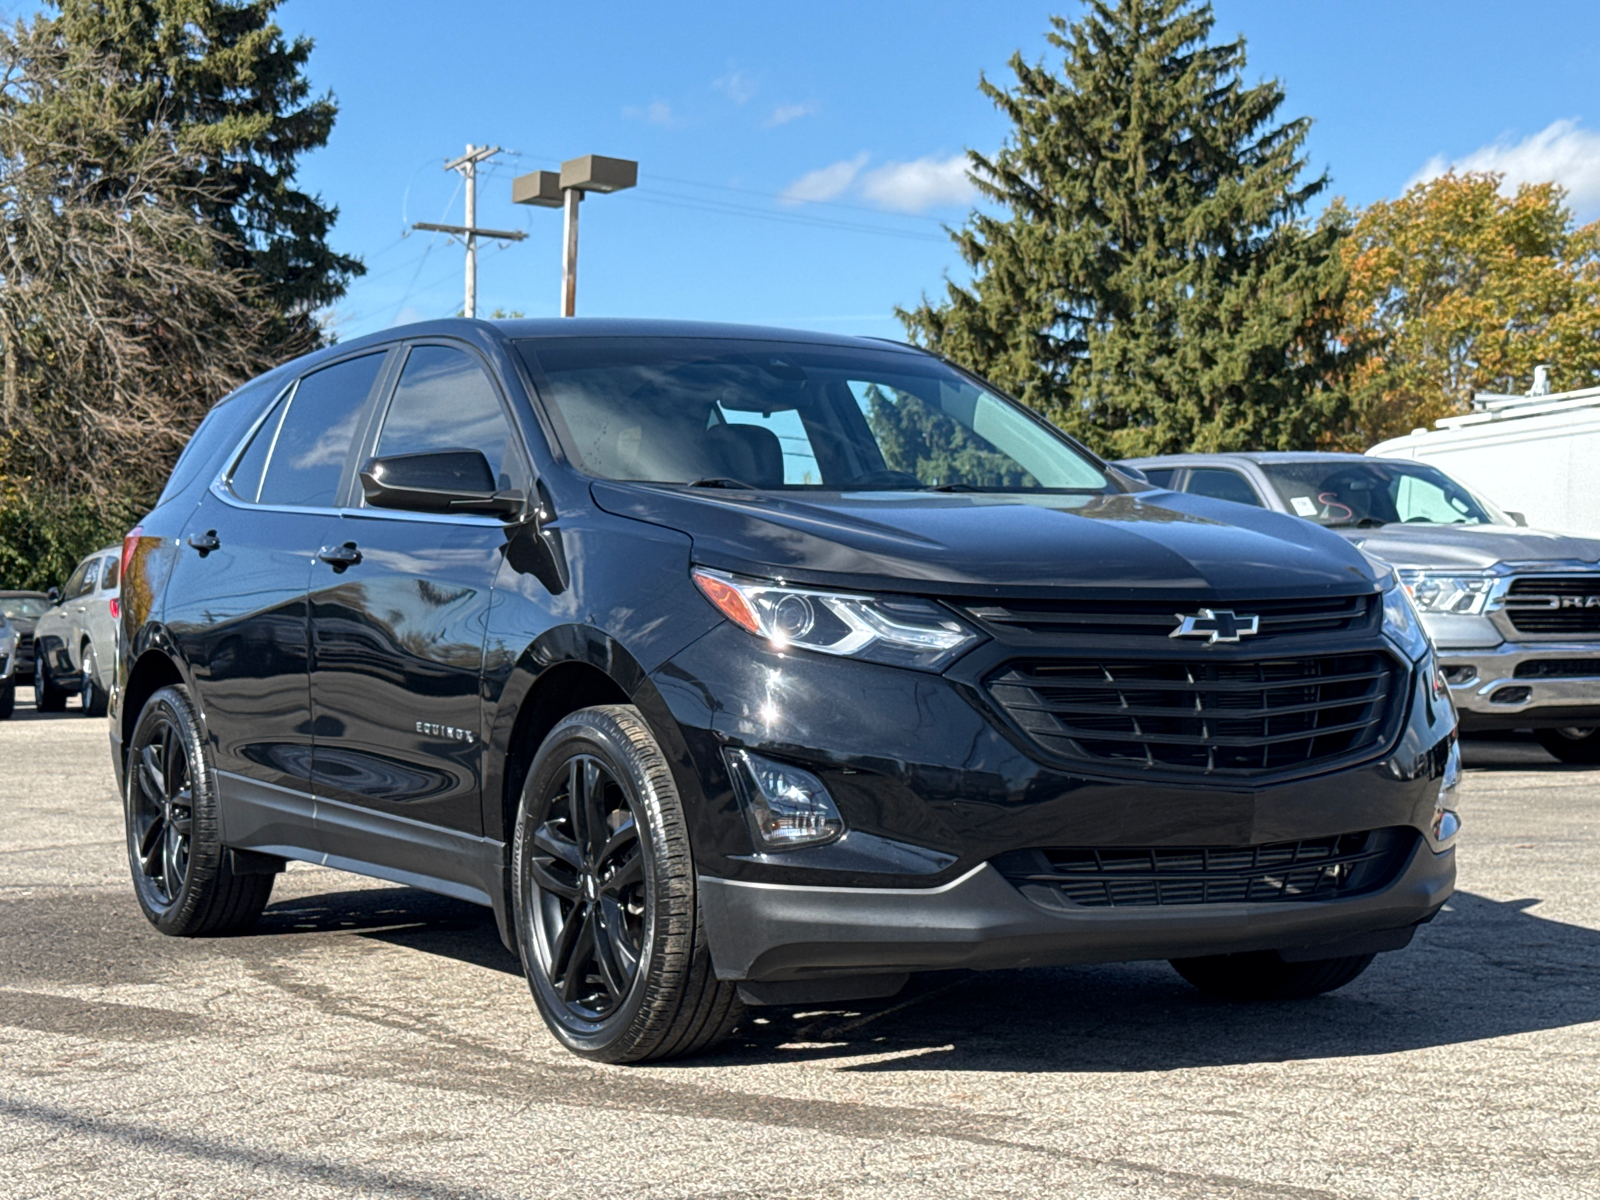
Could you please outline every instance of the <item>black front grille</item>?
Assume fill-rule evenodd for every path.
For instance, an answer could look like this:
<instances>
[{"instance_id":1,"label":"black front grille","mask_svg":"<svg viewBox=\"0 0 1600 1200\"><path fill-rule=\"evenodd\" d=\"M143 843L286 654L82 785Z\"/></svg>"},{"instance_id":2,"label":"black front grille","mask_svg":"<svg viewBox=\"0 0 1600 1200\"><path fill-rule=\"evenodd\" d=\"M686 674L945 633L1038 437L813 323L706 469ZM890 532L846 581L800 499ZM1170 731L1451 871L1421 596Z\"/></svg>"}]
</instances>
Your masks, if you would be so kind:
<instances>
[{"instance_id":1,"label":"black front grille","mask_svg":"<svg viewBox=\"0 0 1600 1200\"><path fill-rule=\"evenodd\" d=\"M1132 907L1307 902L1370 891L1389 884L1403 865L1418 836L1413 829L1394 828L1243 847L1106 847L1045 849L1010 852L992 860L998 871L1031 898L1046 903L1066 902L1083 907Z\"/></svg>"},{"instance_id":2,"label":"black front grille","mask_svg":"<svg viewBox=\"0 0 1600 1200\"><path fill-rule=\"evenodd\" d=\"M1578 636L1600 636L1600 575L1523 576L1512 580L1503 604L1513 627L1520 633Z\"/></svg>"},{"instance_id":3,"label":"black front grille","mask_svg":"<svg viewBox=\"0 0 1600 1200\"><path fill-rule=\"evenodd\" d=\"M1556 659L1525 661L1516 666L1514 678L1545 678L1600 677L1600 657L1574 659Z\"/></svg>"},{"instance_id":4,"label":"black front grille","mask_svg":"<svg viewBox=\"0 0 1600 1200\"><path fill-rule=\"evenodd\" d=\"M1046 659L1009 662L987 680L994 701L1042 748L1057 755L1103 763L1196 774L1255 775L1324 765L1372 749L1383 736L1391 697L1401 677L1395 662L1380 651L1335 655L1251 660L1159 661Z\"/></svg>"},{"instance_id":5,"label":"black front grille","mask_svg":"<svg viewBox=\"0 0 1600 1200\"><path fill-rule=\"evenodd\" d=\"M969 605L966 612L1011 645L1080 646L1085 636L1148 637L1168 638L1178 626L1181 615L1196 614L1202 605L1194 601L1144 600L1009 600L1002 604ZM1377 597L1369 595L1325 598L1299 598L1287 600L1208 602L1212 609L1228 609L1241 616L1257 616L1259 629L1251 644L1273 636L1333 633L1366 628L1375 618Z\"/></svg>"}]
</instances>

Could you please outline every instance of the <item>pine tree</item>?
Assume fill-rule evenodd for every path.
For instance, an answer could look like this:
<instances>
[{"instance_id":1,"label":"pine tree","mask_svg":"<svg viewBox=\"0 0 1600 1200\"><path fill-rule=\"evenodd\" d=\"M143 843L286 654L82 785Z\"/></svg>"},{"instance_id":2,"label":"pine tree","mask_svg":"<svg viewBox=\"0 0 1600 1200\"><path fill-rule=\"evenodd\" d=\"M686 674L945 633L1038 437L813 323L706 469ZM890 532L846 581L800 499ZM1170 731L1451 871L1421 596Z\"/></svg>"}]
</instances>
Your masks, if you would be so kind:
<instances>
[{"instance_id":1,"label":"pine tree","mask_svg":"<svg viewBox=\"0 0 1600 1200\"><path fill-rule=\"evenodd\" d=\"M1213 12L1192 0L1091 0L1086 18L1072 24L1055 17L1048 40L1063 56L1059 75L1014 55L1015 87L1007 91L984 79L979 86L1016 127L995 156L970 153L974 183L1003 213L974 212L954 240L974 276L970 287L948 284L946 300L898 312L913 339L988 377L1108 455L1237 448L1302 448L1326 439L1339 418L1339 395L1331 385L1340 288L1339 221L1307 226L1305 205L1328 186L1325 175L1301 184L1308 120L1274 123L1285 95L1275 81L1244 85L1245 42L1209 45Z\"/></svg>"},{"instance_id":2,"label":"pine tree","mask_svg":"<svg viewBox=\"0 0 1600 1200\"><path fill-rule=\"evenodd\" d=\"M338 210L294 187L299 156L326 144L338 110L330 93L313 99L304 71L314 43L304 36L287 41L272 15L282 0L50 0L55 12L39 18L38 34L114 64L117 76L116 101L130 119L147 133L171 130L177 153L189 164L183 185L203 197L201 211L227 245L223 266L246 272L277 317L268 335L284 356L311 348L321 339L314 313L343 297L351 278L365 272L359 259L337 253L326 243Z\"/></svg>"}]
</instances>

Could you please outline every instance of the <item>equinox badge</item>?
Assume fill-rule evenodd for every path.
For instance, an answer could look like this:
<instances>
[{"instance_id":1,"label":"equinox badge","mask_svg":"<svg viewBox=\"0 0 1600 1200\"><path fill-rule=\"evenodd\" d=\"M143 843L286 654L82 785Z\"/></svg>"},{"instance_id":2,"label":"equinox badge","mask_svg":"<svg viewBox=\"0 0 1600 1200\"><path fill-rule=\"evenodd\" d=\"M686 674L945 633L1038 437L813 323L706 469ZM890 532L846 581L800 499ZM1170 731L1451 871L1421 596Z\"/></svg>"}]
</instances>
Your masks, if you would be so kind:
<instances>
[{"instance_id":1,"label":"equinox badge","mask_svg":"<svg viewBox=\"0 0 1600 1200\"><path fill-rule=\"evenodd\" d=\"M1203 607L1195 615L1175 614L1180 622L1179 626L1168 635L1172 638L1202 637L1207 639L1207 645L1221 642L1236 643L1243 637L1256 635L1259 630L1259 618L1255 615L1236 615L1232 610L1213 610Z\"/></svg>"}]
</instances>

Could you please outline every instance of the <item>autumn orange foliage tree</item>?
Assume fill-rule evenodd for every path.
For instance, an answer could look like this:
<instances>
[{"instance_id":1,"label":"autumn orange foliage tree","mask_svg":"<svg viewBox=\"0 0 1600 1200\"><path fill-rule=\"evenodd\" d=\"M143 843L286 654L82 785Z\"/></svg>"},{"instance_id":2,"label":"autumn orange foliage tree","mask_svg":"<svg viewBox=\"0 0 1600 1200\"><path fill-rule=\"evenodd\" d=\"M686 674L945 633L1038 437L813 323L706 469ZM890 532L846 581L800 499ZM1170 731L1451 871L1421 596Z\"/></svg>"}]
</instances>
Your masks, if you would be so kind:
<instances>
[{"instance_id":1,"label":"autumn orange foliage tree","mask_svg":"<svg viewBox=\"0 0 1600 1200\"><path fill-rule=\"evenodd\" d=\"M1562 188L1552 183L1524 184L1506 196L1499 174L1448 174L1412 187L1401 198L1342 215L1351 223L1342 251L1348 281L1340 335L1349 351L1344 389L1350 404L1348 424L1338 442L1357 450L1467 408L1475 391L1525 392L1537 364L1550 364L1552 386L1559 390L1600 384L1600 222L1577 227Z\"/></svg>"}]
</instances>

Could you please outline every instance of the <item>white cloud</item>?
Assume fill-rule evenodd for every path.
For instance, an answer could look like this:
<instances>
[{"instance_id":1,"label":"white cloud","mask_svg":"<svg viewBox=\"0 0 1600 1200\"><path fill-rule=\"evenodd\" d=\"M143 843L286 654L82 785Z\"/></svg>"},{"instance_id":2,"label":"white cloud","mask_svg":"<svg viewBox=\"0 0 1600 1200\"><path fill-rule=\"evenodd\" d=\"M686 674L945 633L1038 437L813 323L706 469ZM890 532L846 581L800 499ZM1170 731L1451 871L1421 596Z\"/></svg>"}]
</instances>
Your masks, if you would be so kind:
<instances>
[{"instance_id":1,"label":"white cloud","mask_svg":"<svg viewBox=\"0 0 1600 1200\"><path fill-rule=\"evenodd\" d=\"M847 191L868 161L869 156L864 152L851 159L840 161L805 174L780 193L781 200L790 204L797 204L832 200Z\"/></svg>"},{"instance_id":2,"label":"white cloud","mask_svg":"<svg viewBox=\"0 0 1600 1200\"><path fill-rule=\"evenodd\" d=\"M976 197L976 190L967 176L968 161L965 154L957 154L945 159L927 157L908 162L890 163L866 173L861 180L862 192L866 199L880 207L897 212L919 213L933 207L966 204Z\"/></svg>"},{"instance_id":3,"label":"white cloud","mask_svg":"<svg viewBox=\"0 0 1600 1200\"><path fill-rule=\"evenodd\" d=\"M1600 208L1600 132L1582 129L1576 120L1557 120L1545 129L1516 143L1504 138L1452 161L1441 155L1431 158L1406 186L1437 177L1452 169L1461 172L1495 171L1505 174L1504 188L1510 190L1520 183L1556 182L1568 190L1573 208L1589 213Z\"/></svg>"},{"instance_id":4,"label":"white cloud","mask_svg":"<svg viewBox=\"0 0 1600 1200\"><path fill-rule=\"evenodd\" d=\"M676 127L682 123L680 119L667 103L657 100L646 106L625 106L621 113L626 119L639 120L669 128Z\"/></svg>"},{"instance_id":5,"label":"white cloud","mask_svg":"<svg viewBox=\"0 0 1600 1200\"><path fill-rule=\"evenodd\" d=\"M765 127L770 128L784 125L795 120L815 113L818 109L818 105L814 101L800 104L779 104L764 123Z\"/></svg>"},{"instance_id":6,"label":"white cloud","mask_svg":"<svg viewBox=\"0 0 1600 1200\"><path fill-rule=\"evenodd\" d=\"M714 81L713 86L727 95L737 104L742 105L754 97L757 91L757 85L754 78L742 70L734 70Z\"/></svg>"}]
</instances>

